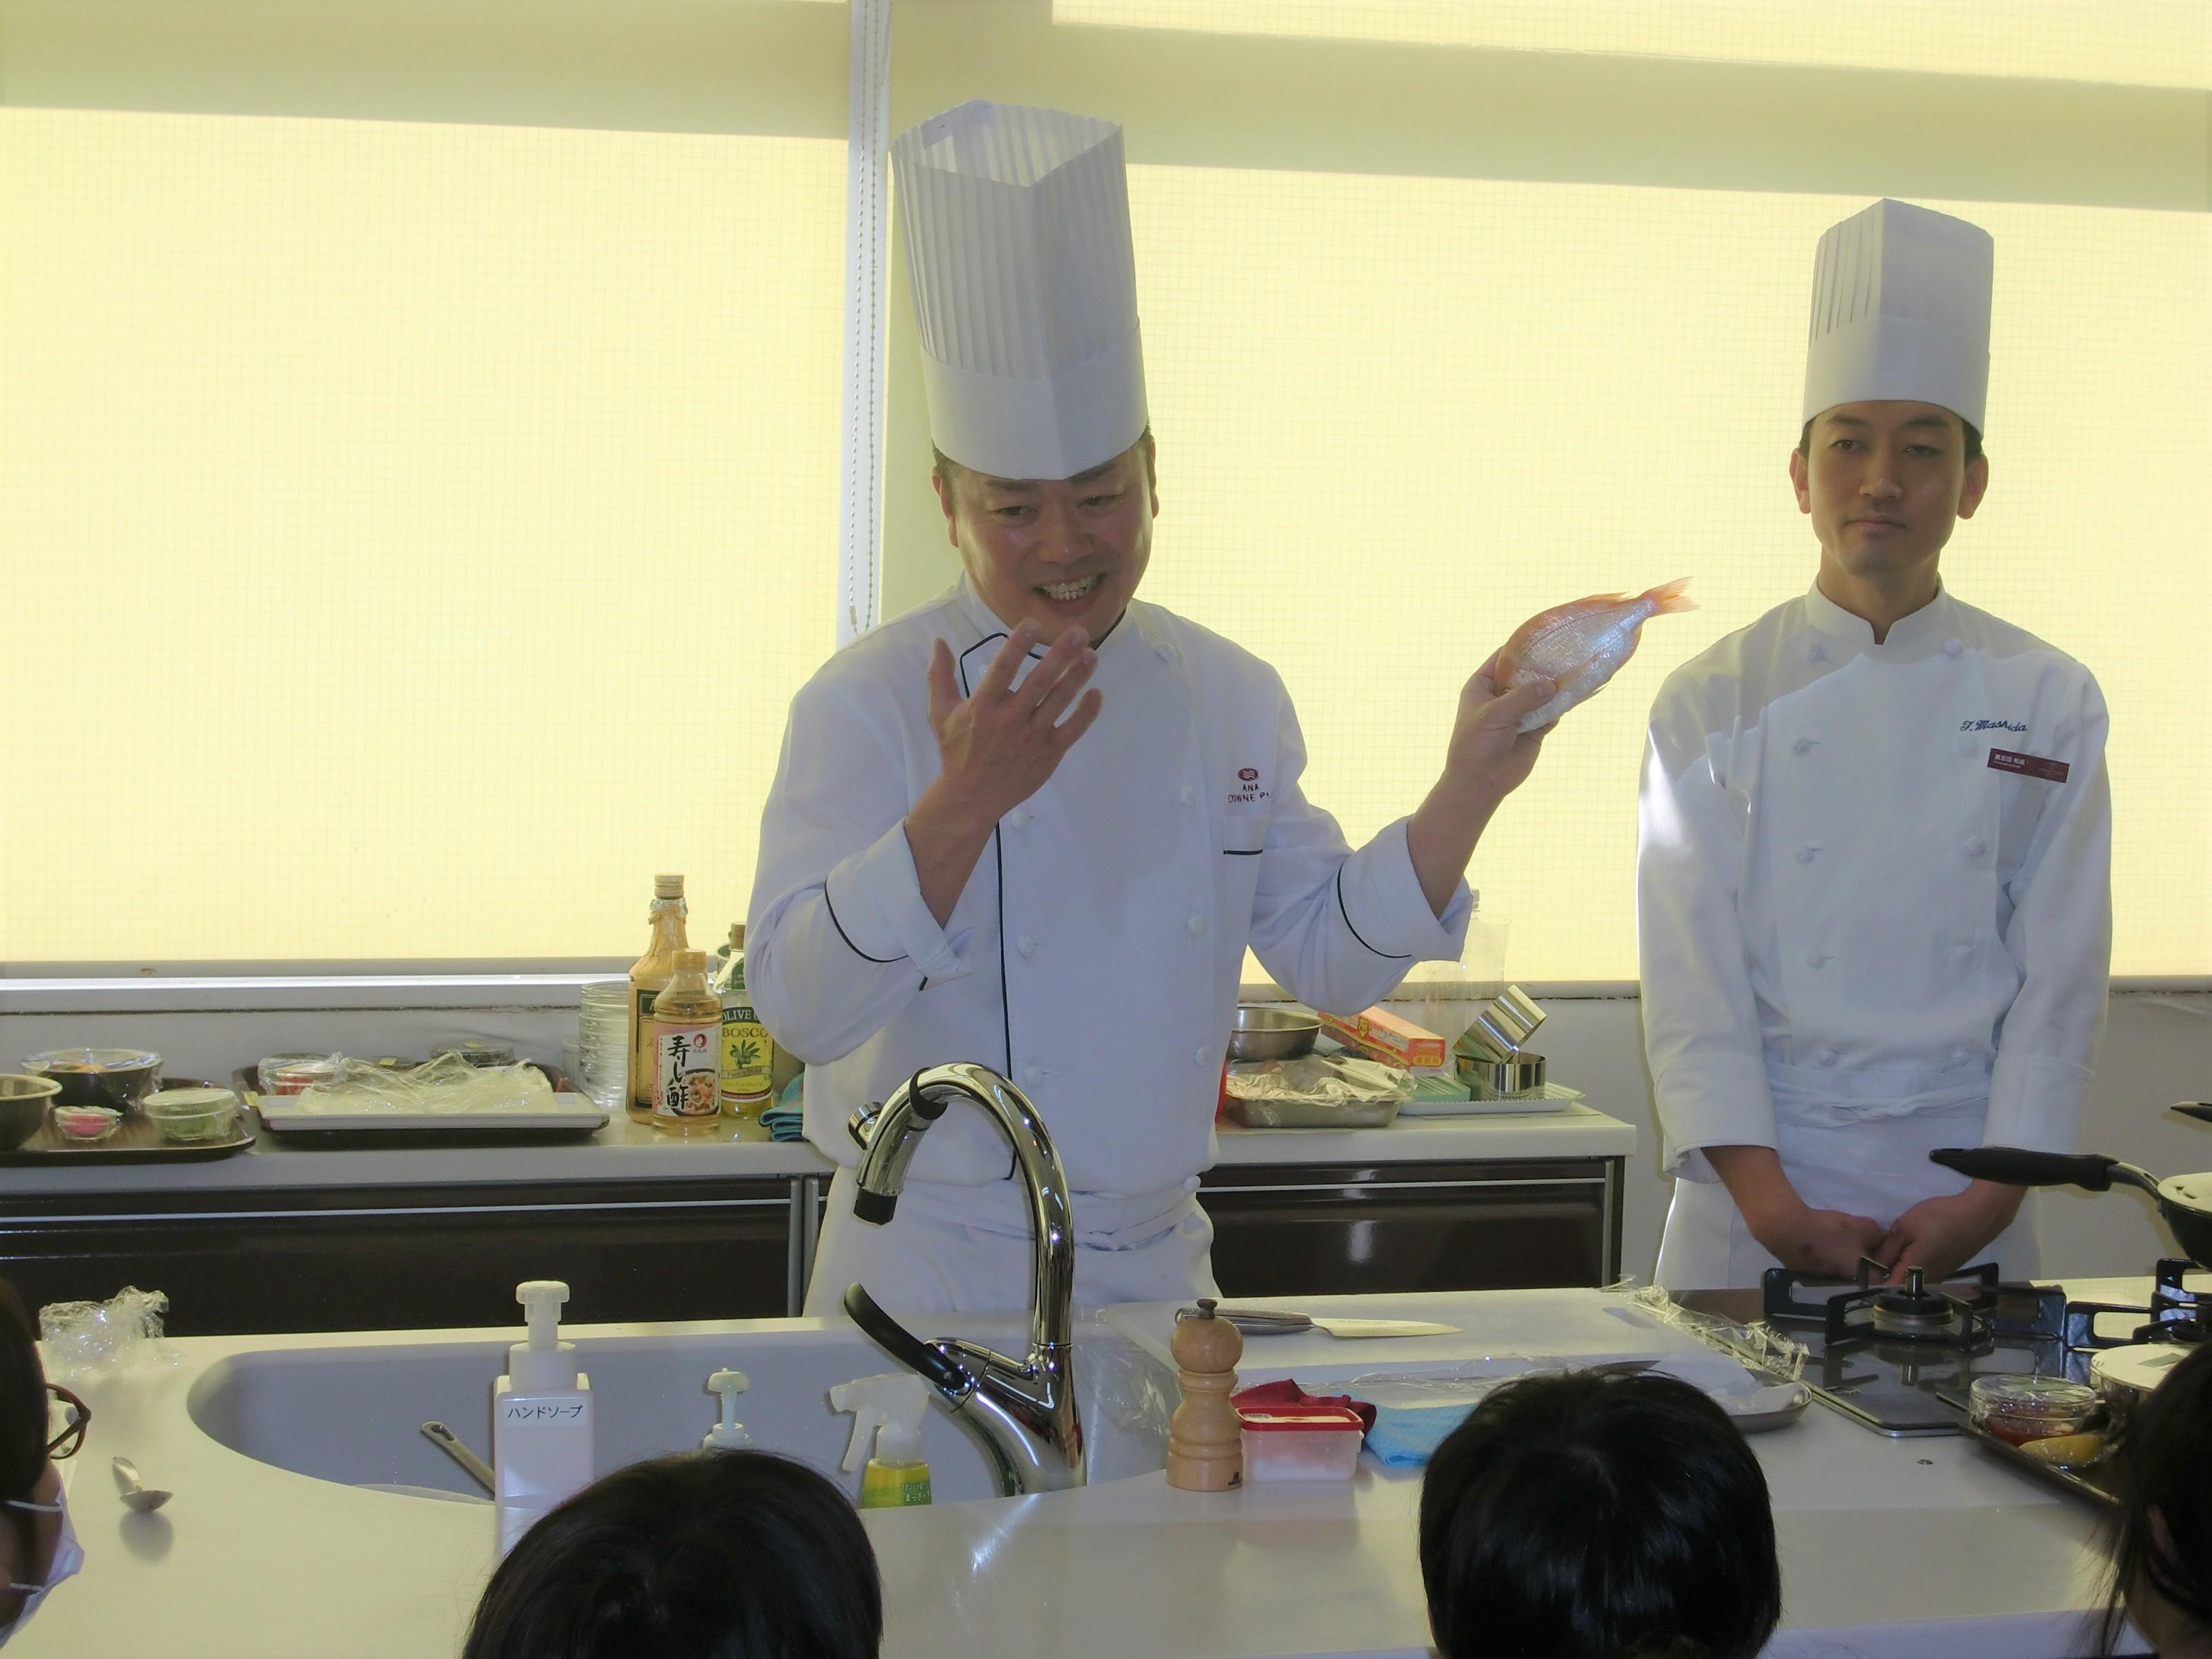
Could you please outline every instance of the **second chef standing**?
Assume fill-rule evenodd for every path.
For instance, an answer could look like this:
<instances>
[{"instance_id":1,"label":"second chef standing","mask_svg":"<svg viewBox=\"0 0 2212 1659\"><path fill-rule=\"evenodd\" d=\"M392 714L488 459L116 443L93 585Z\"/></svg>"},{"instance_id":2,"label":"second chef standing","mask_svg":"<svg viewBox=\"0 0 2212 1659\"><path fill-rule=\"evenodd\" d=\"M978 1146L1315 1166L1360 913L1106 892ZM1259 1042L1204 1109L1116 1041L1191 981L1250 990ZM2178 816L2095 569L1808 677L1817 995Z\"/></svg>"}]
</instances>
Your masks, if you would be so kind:
<instances>
[{"instance_id":1,"label":"second chef standing","mask_svg":"<svg viewBox=\"0 0 2212 1659\"><path fill-rule=\"evenodd\" d=\"M1195 1201L1199 1172L1211 1164L1218 1075L1248 944L1294 996L1332 1009L1361 1009L1395 986L1415 960L1457 957L1472 901L1462 877L1476 841L1500 800L1528 775L1540 739L1516 727L1553 689L1540 680L1498 696L1483 673L1468 683L1439 779L1420 806L1355 851L1299 787L1306 752L1285 686L1269 665L1206 629L1138 599L1158 496L1144 382L1120 128L1066 112L976 102L927 120L896 140L892 160L945 526L963 570L953 589L840 652L796 696L763 821L748 933L755 1003L777 1041L805 1058L806 1137L837 1164L806 1308L824 1312L855 1279L890 1306L949 1310L1021 1307L1028 1298L1028 1218L1004 1137L981 1113L955 1109L921 1141L890 1224L856 1222L848 1115L932 1064L969 1060L1003 1072L1037 1104L1073 1188L1077 1300L1086 1305L1211 1292L1210 1224Z\"/></svg>"}]
</instances>

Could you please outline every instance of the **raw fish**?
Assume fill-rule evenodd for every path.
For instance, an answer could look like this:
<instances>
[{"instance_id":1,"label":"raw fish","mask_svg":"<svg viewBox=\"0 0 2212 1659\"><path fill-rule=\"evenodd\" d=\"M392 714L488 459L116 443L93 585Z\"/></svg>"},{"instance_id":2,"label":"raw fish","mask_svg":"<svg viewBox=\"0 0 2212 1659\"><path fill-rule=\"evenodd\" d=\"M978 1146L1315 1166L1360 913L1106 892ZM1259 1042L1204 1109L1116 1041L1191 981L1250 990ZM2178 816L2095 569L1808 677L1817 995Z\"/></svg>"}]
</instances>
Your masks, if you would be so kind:
<instances>
[{"instance_id":1,"label":"raw fish","mask_svg":"<svg viewBox=\"0 0 2212 1659\"><path fill-rule=\"evenodd\" d=\"M1636 651L1642 623L1654 616L1696 609L1695 603L1683 595L1689 578L1660 586L1634 599L1620 593L1589 597L1547 610L1522 625L1499 652L1494 683L1503 691L1532 678L1549 678L1557 684L1557 694L1542 707L1523 717L1517 729L1522 733L1547 726L1601 690Z\"/></svg>"}]
</instances>

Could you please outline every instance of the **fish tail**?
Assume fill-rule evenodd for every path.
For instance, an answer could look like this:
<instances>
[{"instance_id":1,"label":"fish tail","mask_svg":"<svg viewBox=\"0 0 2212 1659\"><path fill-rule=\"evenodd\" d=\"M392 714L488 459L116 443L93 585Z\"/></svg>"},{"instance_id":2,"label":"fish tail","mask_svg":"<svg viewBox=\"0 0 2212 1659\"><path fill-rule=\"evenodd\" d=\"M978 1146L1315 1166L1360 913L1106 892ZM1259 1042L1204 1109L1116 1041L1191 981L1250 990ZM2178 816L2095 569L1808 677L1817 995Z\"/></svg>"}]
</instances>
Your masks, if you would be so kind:
<instances>
[{"instance_id":1,"label":"fish tail","mask_svg":"<svg viewBox=\"0 0 2212 1659\"><path fill-rule=\"evenodd\" d=\"M1654 614L1668 614L1691 611L1698 608L1697 603L1687 597L1685 592L1692 578L1682 578L1650 589L1642 597L1652 605Z\"/></svg>"}]
</instances>

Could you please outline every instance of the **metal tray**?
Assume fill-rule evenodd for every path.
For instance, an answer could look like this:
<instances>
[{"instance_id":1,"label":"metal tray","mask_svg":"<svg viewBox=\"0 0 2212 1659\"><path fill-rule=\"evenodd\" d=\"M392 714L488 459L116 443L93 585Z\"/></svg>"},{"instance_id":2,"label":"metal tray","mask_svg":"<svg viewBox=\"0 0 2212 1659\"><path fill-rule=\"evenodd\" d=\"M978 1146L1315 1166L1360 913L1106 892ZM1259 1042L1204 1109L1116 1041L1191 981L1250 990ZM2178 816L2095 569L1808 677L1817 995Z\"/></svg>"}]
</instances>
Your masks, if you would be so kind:
<instances>
[{"instance_id":1,"label":"metal tray","mask_svg":"<svg viewBox=\"0 0 2212 1659\"><path fill-rule=\"evenodd\" d=\"M65 1138L49 1118L21 1147L0 1152L0 1167L54 1165L89 1161L118 1163L195 1162L224 1158L253 1146L256 1138L251 1118L242 1110L235 1119L232 1135L222 1139L179 1144L165 1139L158 1126L141 1113L126 1114L112 1136L89 1143ZM193 1079L164 1078L161 1086L176 1088L209 1086Z\"/></svg>"},{"instance_id":2,"label":"metal tray","mask_svg":"<svg viewBox=\"0 0 2212 1659\"><path fill-rule=\"evenodd\" d=\"M2093 1463L2075 1468L2062 1467L2032 1457L2010 1443L1968 1421L1964 1425L1965 1432L2005 1462L2109 1510L2119 1508L2122 1499L2117 1486L2117 1462L2112 1449Z\"/></svg>"},{"instance_id":3,"label":"metal tray","mask_svg":"<svg viewBox=\"0 0 2212 1659\"><path fill-rule=\"evenodd\" d=\"M371 1148L507 1145L568 1141L589 1138L611 1121L611 1111L576 1093L556 1092L552 1111L523 1111L507 1108L489 1109L480 1113L425 1115L374 1113L304 1116L270 1115L270 1099L254 1093L247 1097L264 1130L292 1146L325 1149L338 1147Z\"/></svg>"}]
</instances>

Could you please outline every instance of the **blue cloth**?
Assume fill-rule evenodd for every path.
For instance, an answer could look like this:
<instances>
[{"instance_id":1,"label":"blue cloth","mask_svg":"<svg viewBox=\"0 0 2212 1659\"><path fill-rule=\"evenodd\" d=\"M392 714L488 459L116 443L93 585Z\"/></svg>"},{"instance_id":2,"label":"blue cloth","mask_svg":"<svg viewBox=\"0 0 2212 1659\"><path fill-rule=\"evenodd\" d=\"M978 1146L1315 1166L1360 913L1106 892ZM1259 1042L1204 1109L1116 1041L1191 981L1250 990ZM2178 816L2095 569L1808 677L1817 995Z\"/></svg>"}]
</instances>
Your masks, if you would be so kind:
<instances>
[{"instance_id":1,"label":"blue cloth","mask_svg":"<svg viewBox=\"0 0 2212 1659\"><path fill-rule=\"evenodd\" d=\"M775 1142L793 1142L803 1139L803 1111L800 1103L803 1075L793 1079L787 1085L777 1103L762 1112L760 1120Z\"/></svg>"},{"instance_id":2,"label":"blue cloth","mask_svg":"<svg viewBox=\"0 0 2212 1659\"><path fill-rule=\"evenodd\" d=\"M1474 1402L1455 1402L1446 1405L1415 1407L1377 1406L1376 1421L1365 1436L1366 1448L1387 1468L1423 1468L1446 1437L1462 1423L1474 1409Z\"/></svg>"}]
</instances>

